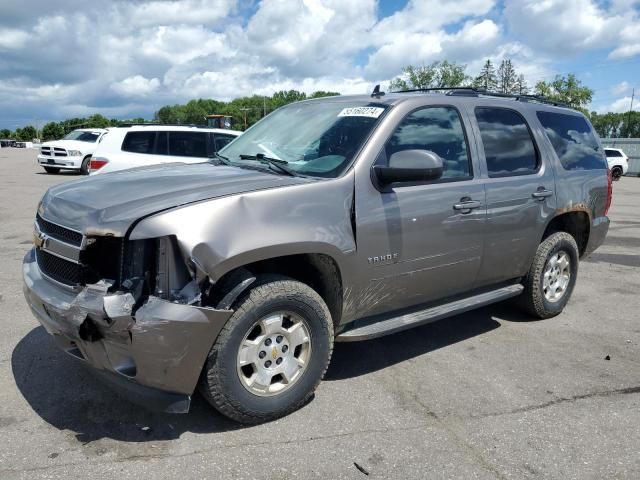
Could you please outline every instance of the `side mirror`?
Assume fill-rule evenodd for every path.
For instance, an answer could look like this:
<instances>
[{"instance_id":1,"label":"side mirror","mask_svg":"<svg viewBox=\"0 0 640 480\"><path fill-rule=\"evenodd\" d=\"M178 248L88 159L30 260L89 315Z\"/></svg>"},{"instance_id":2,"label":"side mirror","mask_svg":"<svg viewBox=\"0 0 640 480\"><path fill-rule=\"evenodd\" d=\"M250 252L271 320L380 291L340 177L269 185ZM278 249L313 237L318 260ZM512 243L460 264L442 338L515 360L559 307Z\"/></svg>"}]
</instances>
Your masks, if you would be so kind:
<instances>
[{"instance_id":1,"label":"side mirror","mask_svg":"<svg viewBox=\"0 0 640 480\"><path fill-rule=\"evenodd\" d=\"M428 150L404 150L392 154L389 159L389 166L374 165L373 170L377 182L382 186L386 186L396 183L414 183L430 181L439 179L443 173L443 159L433 152Z\"/></svg>"}]
</instances>

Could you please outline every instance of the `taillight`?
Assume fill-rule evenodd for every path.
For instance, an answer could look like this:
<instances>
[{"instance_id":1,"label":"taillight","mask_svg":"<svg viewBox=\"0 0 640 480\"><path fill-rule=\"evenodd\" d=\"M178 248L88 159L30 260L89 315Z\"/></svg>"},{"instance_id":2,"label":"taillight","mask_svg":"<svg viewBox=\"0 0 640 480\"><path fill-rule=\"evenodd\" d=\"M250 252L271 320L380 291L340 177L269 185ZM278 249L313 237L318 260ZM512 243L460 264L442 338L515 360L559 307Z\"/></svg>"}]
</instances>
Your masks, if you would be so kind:
<instances>
[{"instance_id":1,"label":"taillight","mask_svg":"<svg viewBox=\"0 0 640 480\"><path fill-rule=\"evenodd\" d=\"M108 159L99 157L91 157L89 165L89 170L90 172L94 172L100 169L106 165L109 162Z\"/></svg>"},{"instance_id":2,"label":"taillight","mask_svg":"<svg viewBox=\"0 0 640 480\"><path fill-rule=\"evenodd\" d=\"M607 169L608 185L608 186L605 211L604 214L607 215L611 205L612 201L612 173L610 169Z\"/></svg>"}]
</instances>

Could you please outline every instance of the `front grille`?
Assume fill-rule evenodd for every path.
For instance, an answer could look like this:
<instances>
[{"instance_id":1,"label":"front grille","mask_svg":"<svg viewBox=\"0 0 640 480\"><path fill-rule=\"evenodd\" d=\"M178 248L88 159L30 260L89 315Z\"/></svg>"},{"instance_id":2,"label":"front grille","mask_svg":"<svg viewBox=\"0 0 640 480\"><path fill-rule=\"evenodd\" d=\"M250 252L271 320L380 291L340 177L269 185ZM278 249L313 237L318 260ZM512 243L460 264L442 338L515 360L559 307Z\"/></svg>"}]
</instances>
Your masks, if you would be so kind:
<instances>
[{"instance_id":1,"label":"front grille","mask_svg":"<svg viewBox=\"0 0 640 480\"><path fill-rule=\"evenodd\" d=\"M42 232L56 239L79 247L82 243L83 234L66 228L50 222L37 215L37 220L38 226Z\"/></svg>"},{"instance_id":2,"label":"front grille","mask_svg":"<svg viewBox=\"0 0 640 480\"><path fill-rule=\"evenodd\" d=\"M78 264L58 257L40 249L36 249L36 257L39 268L47 276L61 283L71 286L78 286L82 281L82 267Z\"/></svg>"}]
</instances>

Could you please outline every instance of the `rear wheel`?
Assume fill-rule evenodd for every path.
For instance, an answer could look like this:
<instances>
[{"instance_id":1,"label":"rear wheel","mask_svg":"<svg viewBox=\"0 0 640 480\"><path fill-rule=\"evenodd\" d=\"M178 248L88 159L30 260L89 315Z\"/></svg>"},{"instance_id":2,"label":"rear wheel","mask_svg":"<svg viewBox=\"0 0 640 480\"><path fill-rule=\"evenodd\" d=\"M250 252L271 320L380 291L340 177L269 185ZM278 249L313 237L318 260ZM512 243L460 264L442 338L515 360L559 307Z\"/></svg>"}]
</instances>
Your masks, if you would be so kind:
<instances>
[{"instance_id":1,"label":"rear wheel","mask_svg":"<svg viewBox=\"0 0 640 480\"><path fill-rule=\"evenodd\" d=\"M577 278L579 253L575 239L569 234L565 232L558 232L551 235L540 244L538 248L530 269L523 282L525 288L523 294L518 299L522 307L530 314L540 319L550 318L561 313L569 300Z\"/></svg>"},{"instance_id":2,"label":"rear wheel","mask_svg":"<svg viewBox=\"0 0 640 480\"><path fill-rule=\"evenodd\" d=\"M46 172L51 174L55 174L59 173L60 169L61 168L53 167L47 167L45 166L44 168Z\"/></svg>"},{"instance_id":3,"label":"rear wheel","mask_svg":"<svg viewBox=\"0 0 640 480\"><path fill-rule=\"evenodd\" d=\"M261 280L238 302L234 313L221 332L212 348L205 365L200 383L200 390L210 403L223 414L241 423L258 423L273 420L288 414L304 405L312 396L327 368L333 348L333 331L331 318L327 306L319 295L306 284L284 277L273 277Z\"/></svg>"},{"instance_id":4,"label":"rear wheel","mask_svg":"<svg viewBox=\"0 0 640 480\"><path fill-rule=\"evenodd\" d=\"M80 170L80 173L83 175L88 175L89 173L90 156L87 156L87 157L83 159Z\"/></svg>"},{"instance_id":5,"label":"rear wheel","mask_svg":"<svg viewBox=\"0 0 640 480\"><path fill-rule=\"evenodd\" d=\"M611 171L612 179L615 181L619 180L623 174L623 171L621 167L617 166L614 166Z\"/></svg>"}]
</instances>

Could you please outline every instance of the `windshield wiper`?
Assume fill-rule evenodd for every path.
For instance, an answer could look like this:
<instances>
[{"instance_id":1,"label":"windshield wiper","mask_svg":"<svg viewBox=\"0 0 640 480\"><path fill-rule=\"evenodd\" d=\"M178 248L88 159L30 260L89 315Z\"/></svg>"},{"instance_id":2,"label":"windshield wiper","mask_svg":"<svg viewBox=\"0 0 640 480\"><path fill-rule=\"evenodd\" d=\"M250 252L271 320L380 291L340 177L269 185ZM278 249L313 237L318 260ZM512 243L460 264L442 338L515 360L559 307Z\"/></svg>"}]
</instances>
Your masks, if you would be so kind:
<instances>
[{"instance_id":1,"label":"windshield wiper","mask_svg":"<svg viewBox=\"0 0 640 480\"><path fill-rule=\"evenodd\" d=\"M215 158L216 159L221 163L225 165L232 165L228 158L216 152L212 156L208 157L211 159Z\"/></svg>"},{"instance_id":2,"label":"windshield wiper","mask_svg":"<svg viewBox=\"0 0 640 480\"><path fill-rule=\"evenodd\" d=\"M250 155L242 154L238 157L243 160L254 160L264 164L267 164L275 167L281 171L291 176L297 177L299 176L296 172L285 166L289 163L287 161L266 156L260 152L255 155Z\"/></svg>"}]
</instances>

